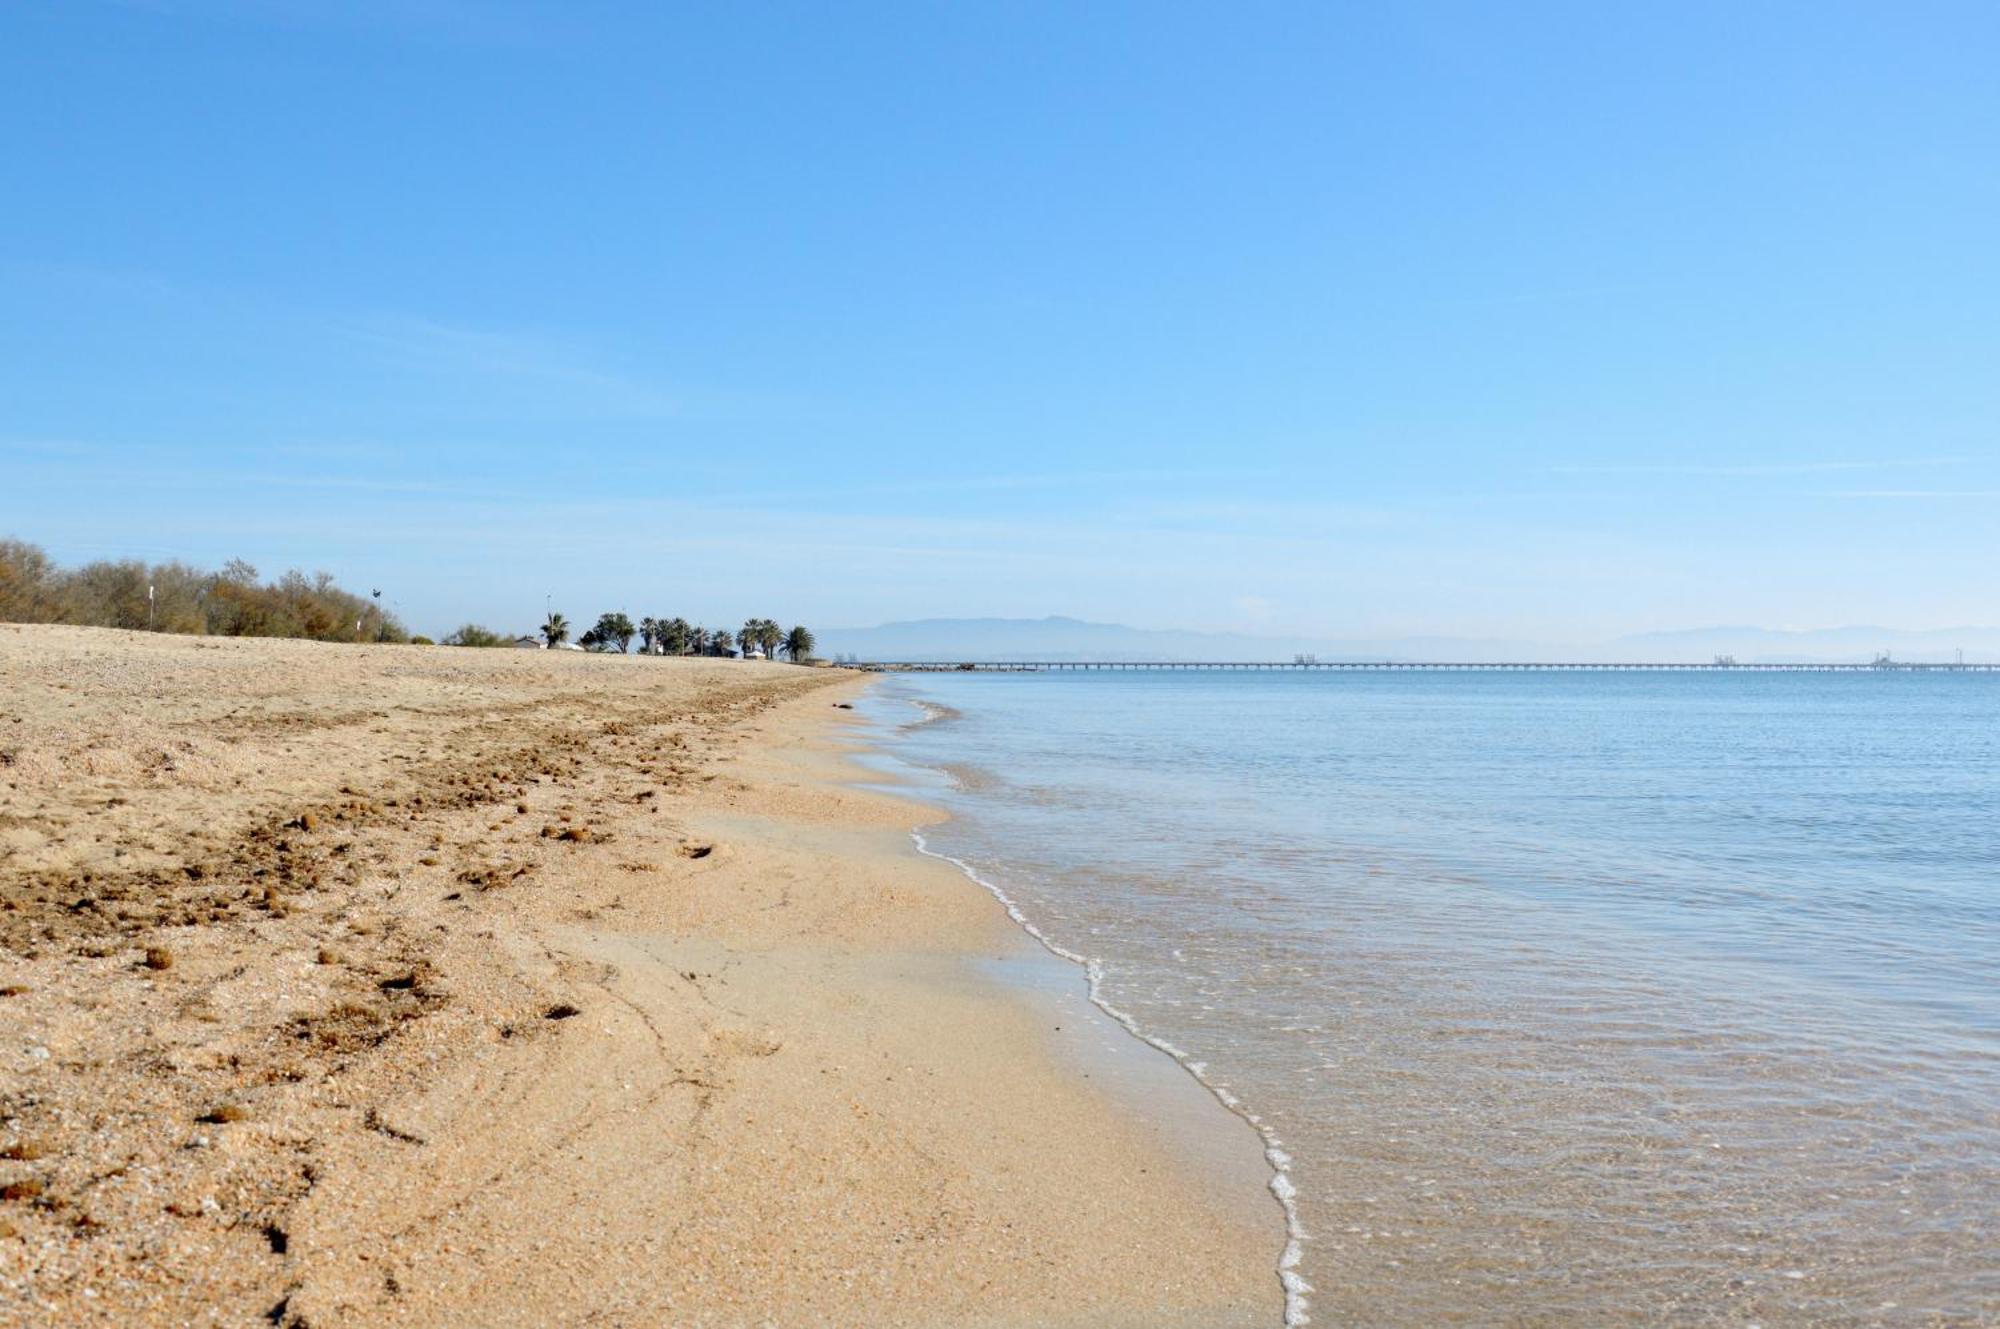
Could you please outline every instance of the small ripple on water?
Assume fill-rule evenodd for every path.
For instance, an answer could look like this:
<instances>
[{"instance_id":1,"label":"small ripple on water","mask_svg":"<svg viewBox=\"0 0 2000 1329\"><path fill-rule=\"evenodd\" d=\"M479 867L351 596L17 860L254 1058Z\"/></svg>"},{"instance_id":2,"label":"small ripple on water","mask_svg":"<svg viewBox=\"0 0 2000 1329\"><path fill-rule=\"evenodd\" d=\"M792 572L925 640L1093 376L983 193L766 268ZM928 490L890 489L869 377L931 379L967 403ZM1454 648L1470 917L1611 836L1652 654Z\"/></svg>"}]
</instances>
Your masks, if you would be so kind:
<instances>
[{"instance_id":1,"label":"small ripple on water","mask_svg":"<svg viewBox=\"0 0 2000 1329\"><path fill-rule=\"evenodd\" d=\"M959 795L933 840L1052 947L1083 938L1093 998L1171 1053L1263 1133L1292 1237L1286 1269L1294 1316L1360 1321L1685 1319L1695 1322L2000 1322L2000 998L1990 976L2000 969L2000 775L1975 749L2000 728L2000 687L1938 679L1888 693L1819 680L1633 680L1147 681L953 685L960 721L912 740L914 759L969 761L1009 778Z\"/></svg>"}]
</instances>

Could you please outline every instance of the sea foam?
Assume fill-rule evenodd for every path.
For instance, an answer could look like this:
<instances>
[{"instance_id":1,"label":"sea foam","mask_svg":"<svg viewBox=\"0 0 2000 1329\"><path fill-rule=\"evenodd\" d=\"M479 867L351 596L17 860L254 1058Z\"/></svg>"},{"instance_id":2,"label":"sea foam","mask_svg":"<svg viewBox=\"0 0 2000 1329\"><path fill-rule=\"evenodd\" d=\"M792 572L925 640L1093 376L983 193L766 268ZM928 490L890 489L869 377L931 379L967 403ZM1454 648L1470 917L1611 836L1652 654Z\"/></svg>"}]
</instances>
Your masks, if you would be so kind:
<instances>
[{"instance_id":1,"label":"sea foam","mask_svg":"<svg viewBox=\"0 0 2000 1329\"><path fill-rule=\"evenodd\" d=\"M1108 1000L1103 993L1104 970L1101 961L1072 950L1055 941L1027 917L1017 902L1000 886L980 875L970 864L954 856L933 850L921 830L911 829L910 836L919 853L950 864L994 897L1022 930L1050 953L1083 969L1090 1002L1135 1038L1169 1057L1221 1105L1256 1131L1272 1174L1266 1185L1283 1213L1287 1240L1276 1270L1284 1295L1284 1323L1289 1329L1310 1324L1309 1297L1313 1287L1298 1270L1304 1242L1308 1239L1296 1205L1297 1189L1290 1176L1292 1159L1281 1147L1273 1130L1227 1088L1208 1077L1206 1063L1194 1061L1185 1050L1142 1029L1134 1018Z\"/></svg>"}]
</instances>

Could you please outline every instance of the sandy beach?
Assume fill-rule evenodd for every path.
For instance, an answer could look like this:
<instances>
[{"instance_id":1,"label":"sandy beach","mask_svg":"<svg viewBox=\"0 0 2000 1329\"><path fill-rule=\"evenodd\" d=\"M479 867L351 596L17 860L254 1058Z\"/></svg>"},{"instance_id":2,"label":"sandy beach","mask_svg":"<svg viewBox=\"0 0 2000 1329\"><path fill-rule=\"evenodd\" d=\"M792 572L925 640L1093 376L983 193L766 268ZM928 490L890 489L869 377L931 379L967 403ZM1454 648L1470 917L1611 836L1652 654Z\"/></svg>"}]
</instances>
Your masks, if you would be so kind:
<instances>
[{"instance_id":1,"label":"sandy beach","mask_svg":"<svg viewBox=\"0 0 2000 1329\"><path fill-rule=\"evenodd\" d=\"M0 1321L8 1324L1275 1325L1280 1231L1249 1132L1167 1065L1092 1076L1087 1031L999 971L1041 963L992 899L909 844L916 803L858 786L852 674L756 663L162 637L87 629L0 626L0 1270Z\"/></svg>"}]
</instances>

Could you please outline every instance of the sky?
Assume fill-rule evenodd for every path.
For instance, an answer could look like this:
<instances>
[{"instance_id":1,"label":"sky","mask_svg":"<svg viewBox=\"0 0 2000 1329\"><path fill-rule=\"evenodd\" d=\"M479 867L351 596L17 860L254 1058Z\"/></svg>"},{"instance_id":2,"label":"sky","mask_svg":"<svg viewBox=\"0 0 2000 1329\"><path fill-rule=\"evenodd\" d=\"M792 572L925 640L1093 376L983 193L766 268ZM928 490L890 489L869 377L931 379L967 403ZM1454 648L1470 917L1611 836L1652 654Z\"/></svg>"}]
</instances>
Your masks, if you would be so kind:
<instances>
[{"instance_id":1,"label":"sky","mask_svg":"<svg viewBox=\"0 0 2000 1329\"><path fill-rule=\"evenodd\" d=\"M130 556L329 569L434 634L468 620L526 629L550 603L580 621L607 609L731 624L753 614L829 627L938 616L1072 616L1145 626L1349 636L1413 633L1583 641L1712 623L1929 628L2000 622L2000 5L1915 3L1425 3L604 3L599 0L8 0L0 24L0 529L68 561Z\"/></svg>"}]
</instances>

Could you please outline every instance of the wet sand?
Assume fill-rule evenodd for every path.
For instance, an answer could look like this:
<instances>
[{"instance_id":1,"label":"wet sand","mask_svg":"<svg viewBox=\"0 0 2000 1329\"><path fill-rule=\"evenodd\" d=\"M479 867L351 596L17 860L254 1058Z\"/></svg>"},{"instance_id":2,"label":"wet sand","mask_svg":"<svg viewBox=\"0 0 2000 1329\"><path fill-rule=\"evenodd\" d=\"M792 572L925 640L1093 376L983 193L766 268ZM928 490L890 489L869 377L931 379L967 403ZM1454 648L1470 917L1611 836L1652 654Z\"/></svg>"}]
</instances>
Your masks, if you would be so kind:
<instances>
[{"instance_id":1,"label":"wet sand","mask_svg":"<svg viewBox=\"0 0 2000 1329\"><path fill-rule=\"evenodd\" d=\"M765 664L172 638L81 629L0 626L0 1150L0 1323L1163 1325L1275 1325L1280 1228L1246 1132L1167 1066L1088 1052L1106 1034L982 892L909 846L910 803L856 786L851 675Z\"/></svg>"}]
</instances>

